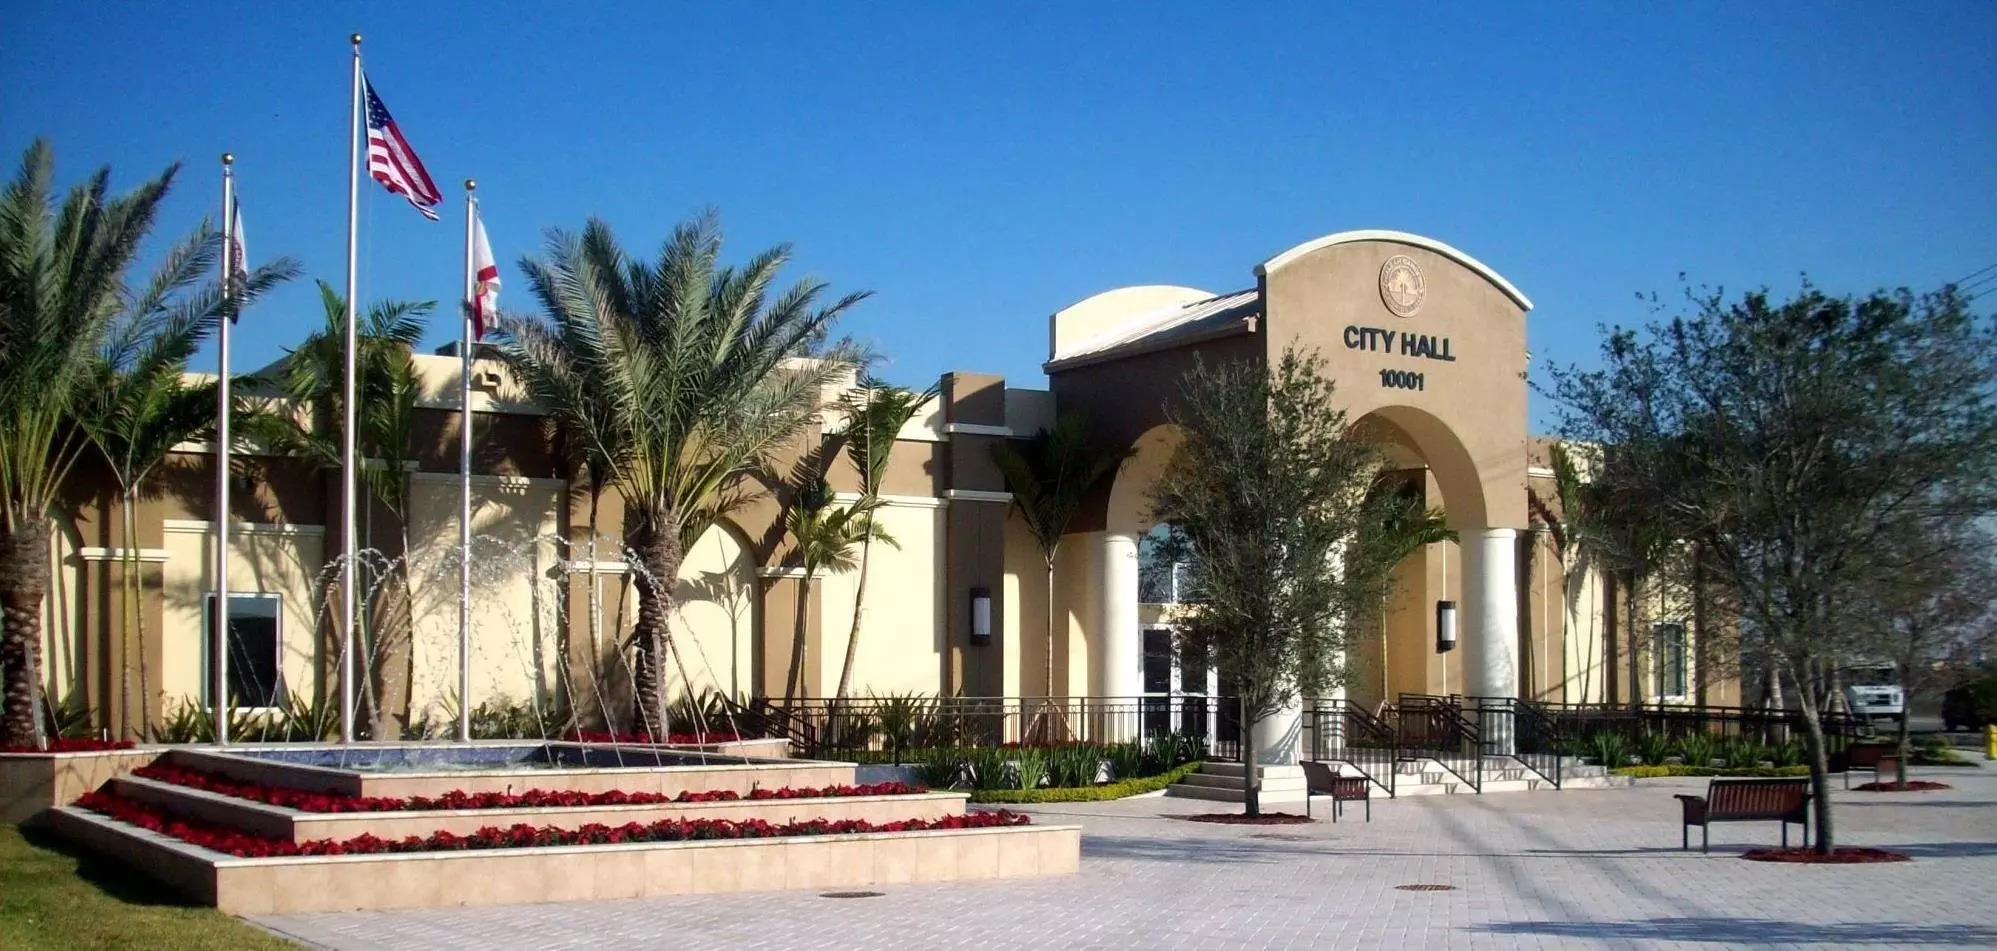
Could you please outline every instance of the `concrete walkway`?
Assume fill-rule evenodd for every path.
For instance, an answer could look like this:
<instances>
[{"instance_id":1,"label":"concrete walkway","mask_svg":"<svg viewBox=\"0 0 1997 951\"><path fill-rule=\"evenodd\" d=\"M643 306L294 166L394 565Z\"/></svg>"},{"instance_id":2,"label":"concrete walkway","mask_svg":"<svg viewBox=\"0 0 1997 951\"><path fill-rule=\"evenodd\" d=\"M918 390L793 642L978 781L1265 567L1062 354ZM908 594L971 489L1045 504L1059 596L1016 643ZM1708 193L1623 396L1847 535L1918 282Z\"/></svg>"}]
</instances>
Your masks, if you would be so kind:
<instances>
[{"instance_id":1,"label":"concrete walkway","mask_svg":"<svg viewBox=\"0 0 1997 951\"><path fill-rule=\"evenodd\" d=\"M1742 861L1739 850L1777 841L1774 824L1717 826L1713 853L1680 852L1676 792L1703 790L1704 780L1655 780L1611 790L1422 797L1376 803L1371 825L1350 810L1337 825L1242 827L1190 823L1171 817L1216 809L1214 804L1160 798L1034 808L1049 821L1085 825L1084 860L1080 876L1027 881L882 888L883 897L833 900L814 893L775 893L602 903L264 918L259 924L302 941L338 949L531 948L919 948L1050 949L1944 947L1997 947L1997 768L1916 770L1956 786L1952 791L1908 794L1839 793L1834 797L1841 844L1887 846L1916 856L1911 863L1861 866L1786 866ZM1412 884L1449 885L1449 891L1401 891Z\"/></svg>"}]
</instances>

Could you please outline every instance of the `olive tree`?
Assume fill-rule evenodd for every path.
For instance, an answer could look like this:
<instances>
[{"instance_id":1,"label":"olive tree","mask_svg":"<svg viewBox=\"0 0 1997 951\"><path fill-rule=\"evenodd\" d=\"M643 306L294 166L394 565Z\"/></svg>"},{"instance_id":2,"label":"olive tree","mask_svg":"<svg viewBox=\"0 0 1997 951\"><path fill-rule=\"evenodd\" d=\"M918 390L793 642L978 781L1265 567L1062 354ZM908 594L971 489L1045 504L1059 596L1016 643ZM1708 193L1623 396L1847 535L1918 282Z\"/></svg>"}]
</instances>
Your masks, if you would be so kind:
<instances>
[{"instance_id":1,"label":"olive tree","mask_svg":"<svg viewBox=\"0 0 1997 951\"><path fill-rule=\"evenodd\" d=\"M1184 436L1152 491L1152 516L1172 526L1172 541L1188 550L1198 596L1180 607L1175 630L1182 649L1204 651L1238 687L1243 734L1252 738L1256 724L1307 695L1320 695L1345 684L1345 652L1385 593L1391 570L1404 552L1372 530L1396 521L1399 496L1370 490L1383 465L1377 446L1356 435L1317 354L1289 349L1273 367L1248 362L1196 367L1182 380L1183 399L1169 414ZM1259 763L1252 739L1244 743L1247 813L1260 813Z\"/></svg>"},{"instance_id":2,"label":"olive tree","mask_svg":"<svg viewBox=\"0 0 1997 951\"><path fill-rule=\"evenodd\" d=\"M1604 461L1636 481L1673 538L1697 547L1704 580L1730 593L1745 650L1772 660L1796 688L1816 802L1817 848L1828 855L1835 845L1824 721L1836 666L1866 649L1865 633L1852 617L1870 587L1911 568L1887 541L1912 527L1949 525L1988 515L1997 502L1997 336L1953 288L1919 296L1905 290L1853 298L1832 296L1806 284L1796 298L1778 302L1761 290L1728 302L1718 291L1688 294L1689 313L1635 329L1616 329L1605 338L1600 367L1556 370L1553 383L1565 435L1583 446L1608 447Z\"/></svg>"}]
</instances>

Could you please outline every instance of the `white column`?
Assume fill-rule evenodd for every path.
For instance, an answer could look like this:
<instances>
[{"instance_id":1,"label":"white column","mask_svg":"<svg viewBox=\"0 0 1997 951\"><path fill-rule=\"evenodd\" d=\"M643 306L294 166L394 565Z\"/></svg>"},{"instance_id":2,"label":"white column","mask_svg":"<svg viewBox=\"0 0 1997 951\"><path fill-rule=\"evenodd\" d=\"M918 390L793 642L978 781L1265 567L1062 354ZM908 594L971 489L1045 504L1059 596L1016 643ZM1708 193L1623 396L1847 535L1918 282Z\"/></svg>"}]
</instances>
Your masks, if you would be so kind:
<instances>
[{"instance_id":1,"label":"white column","mask_svg":"<svg viewBox=\"0 0 1997 951\"><path fill-rule=\"evenodd\" d=\"M1097 655L1096 682L1098 695L1124 705L1132 702L1142 691L1138 543L1135 535L1111 532L1104 535L1101 550L1101 613ZM1135 737L1138 725L1135 709L1125 710L1120 707L1107 726L1116 737Z\"/></svg>"},{"instance_id":2,"label":"white column","mask_svg":"<svg viewBox=\"0 0 1997 951\"><path fill-rule=\"evenodd\" d=\"M1487 698L1515 698L1519 695L1516 530L1508 528L1486 528L1464 543L1464 594L1468 615L1464 639L1466 695ZM1509 753L1512 748L1512 723L1509 717L1496 715L1479 718L1486 750L1493 753Z\"/></svg>"},{"instance_id":3,"label":"white column","mask_svg":"<svg viewBox=\"0 0 1997 951\"><path fill-rule=\"evenodd\" d=\"M1295 766L1301 759L1301 732L1304 702L1300 696L1285 707L1258 721L1255 725L1251 739L1255 749L1258 763L1264 766Z\"/></svg>"}]
</instances>

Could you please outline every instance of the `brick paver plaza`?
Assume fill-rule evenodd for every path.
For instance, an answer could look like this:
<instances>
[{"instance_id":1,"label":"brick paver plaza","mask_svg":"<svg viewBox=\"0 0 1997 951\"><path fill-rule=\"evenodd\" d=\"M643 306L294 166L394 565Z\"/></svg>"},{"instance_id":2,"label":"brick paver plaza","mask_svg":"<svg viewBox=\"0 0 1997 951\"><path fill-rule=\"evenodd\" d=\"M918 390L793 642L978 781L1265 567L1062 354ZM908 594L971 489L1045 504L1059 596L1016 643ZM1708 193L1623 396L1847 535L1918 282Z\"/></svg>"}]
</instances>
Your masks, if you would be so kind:
<instances>
[{"instance_id":1,"label":"brick paver plaza","mask_svg":"<svg viewBox=\"0 0 1997 951\"><path fill-rule=\"evenodd\" d=\"M1915 856L1909 864L1791 867L1743 861L1740 849L1778 841L1774 823L1717 826L1712 854L1680 852L1677 792L1703 791L1705 780L1648 780L1633 788L1406 798L1375 803L1374 820L1273 827L1212 826L1170 818L1218 805L1159 798L1032 808L1041 821L1084 825L1084 861L1079 876L1023 881L882 887L882 897L837 899L806 892L274 918L259 923L292 937L331 948L799 948L1135 948L1150 949L1393 948L1984 947L1997 946L1997 768L1916 770L1955 786L1949 791L1910 794L1836 793L1842 844L1888 846ZM1399 891L1410 883L1452 885L1452 891Z\"/></svg>"}]
</instances>

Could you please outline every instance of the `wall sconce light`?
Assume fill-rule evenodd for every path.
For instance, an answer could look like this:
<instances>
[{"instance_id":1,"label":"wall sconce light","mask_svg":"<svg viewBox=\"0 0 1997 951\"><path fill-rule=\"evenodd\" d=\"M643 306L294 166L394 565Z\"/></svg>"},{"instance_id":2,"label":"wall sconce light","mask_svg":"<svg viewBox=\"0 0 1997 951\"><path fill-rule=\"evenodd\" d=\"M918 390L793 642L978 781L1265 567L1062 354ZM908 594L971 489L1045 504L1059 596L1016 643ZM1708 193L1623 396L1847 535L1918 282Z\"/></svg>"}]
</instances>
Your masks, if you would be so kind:
<instances>
[{"instance_id":1,"label":"wall sconce light","mask_svg":"<svg viewBox=\"0 0 1997 951\"><path fill-rule=\"evenodd\" d=\"M1457 643L1457 606L1454 601L1441 600L1436 603L1437 653L1445 653L1454 649Z\"/></svg>"},{"instance_id":2,"label":"wall sconce light","mask_svg":"<svg viewBox=\"0 0 1997 951\"><path fill-rule=\"evenodd\" d=\"M970 592L971 620L970 634L972 645L988 645L991 640L991 597L988 589L982 586L972 587Z\"/></svg>"}]
</instances>

